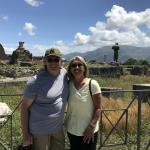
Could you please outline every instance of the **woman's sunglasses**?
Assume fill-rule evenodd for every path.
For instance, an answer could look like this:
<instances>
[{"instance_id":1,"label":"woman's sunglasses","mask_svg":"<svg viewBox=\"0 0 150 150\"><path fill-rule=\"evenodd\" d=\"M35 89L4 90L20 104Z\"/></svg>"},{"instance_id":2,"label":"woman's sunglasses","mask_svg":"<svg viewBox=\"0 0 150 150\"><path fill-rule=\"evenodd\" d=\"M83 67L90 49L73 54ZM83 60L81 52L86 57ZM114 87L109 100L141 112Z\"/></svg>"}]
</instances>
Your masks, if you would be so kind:
<instances>
[{"instance_id":1,"label":"woman's sunglasses","mask_svg":"<svg viewBox=\"0 0 150 150\"><path fill-rule=\"evenodd\" d=\"M74 68L76 68L78 65L79 68L83 66L83 64L79 63L74 63L70 66Z\"/></svg>"},{"instance_id":2,"label":"woman's sunglasses","mask_svg":"<svg viewBox=\"0 0 150 150\"><path fill-rule=\"evenodd\" d=\"M52 63L53 62L57 63L61 60L58 58L49 58L48 57L47 62Z\"/></svg>"}]
</instances>

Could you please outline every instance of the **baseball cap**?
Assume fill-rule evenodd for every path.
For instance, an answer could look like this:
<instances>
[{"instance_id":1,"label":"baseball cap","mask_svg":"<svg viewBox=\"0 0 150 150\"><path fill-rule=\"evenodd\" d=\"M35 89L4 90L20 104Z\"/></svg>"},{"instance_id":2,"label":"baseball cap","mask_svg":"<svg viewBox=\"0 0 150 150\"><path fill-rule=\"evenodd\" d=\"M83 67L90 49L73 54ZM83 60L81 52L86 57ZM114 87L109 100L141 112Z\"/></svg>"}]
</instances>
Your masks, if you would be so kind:
<instances>
[{"instance_id":1,"label":"baseball cap","mask_svg":"<svg viewBox=\"0 0 150 150\"><path fill-rule=\"evenodd\" d=\"M51 49L47 49L45 53L45 57L52 56L54 56L61 57L61 53L59 49L57 48L49 48Z\"/></svg>"}]
</instances>

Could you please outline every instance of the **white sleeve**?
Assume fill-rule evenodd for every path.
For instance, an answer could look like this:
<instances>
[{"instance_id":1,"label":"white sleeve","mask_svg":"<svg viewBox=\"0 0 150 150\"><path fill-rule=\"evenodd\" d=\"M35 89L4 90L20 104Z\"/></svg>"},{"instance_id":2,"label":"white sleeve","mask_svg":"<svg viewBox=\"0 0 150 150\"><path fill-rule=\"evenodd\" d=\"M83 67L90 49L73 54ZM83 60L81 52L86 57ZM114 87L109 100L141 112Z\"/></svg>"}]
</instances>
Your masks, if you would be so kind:
<instances>
[{"instance_id":1,"label":"white sleeve","mask_svg":"<svg viewBox=\"0 0 150 150\"><path fill-rule=\"evenodd\" d=\"M92 79L91 81L91 85L92 95L96 94L101 93L101 89L97 81Z\"/></svg>"}]
</instances>

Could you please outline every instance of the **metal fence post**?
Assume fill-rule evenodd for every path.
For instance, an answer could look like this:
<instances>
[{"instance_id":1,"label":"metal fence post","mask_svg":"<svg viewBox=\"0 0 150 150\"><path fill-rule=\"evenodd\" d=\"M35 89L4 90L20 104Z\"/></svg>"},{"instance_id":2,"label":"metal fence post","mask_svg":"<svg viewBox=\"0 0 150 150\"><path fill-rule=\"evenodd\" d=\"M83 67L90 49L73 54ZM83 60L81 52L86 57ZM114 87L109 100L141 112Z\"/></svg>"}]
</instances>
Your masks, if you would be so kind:
<instances>
[{"instance_id":1,"label":"metal fence post","mask_svg":"<svg viewBox=\"0 0 150 150\"><path fill-rule=\"evenodd\" d=\"M142 94L143 93L139 92L137 97L138 101L138 112L137 125L137 150L140 150L141 144L141 102Z\"/></svg>"},{"instance_id":2,"label":"metal fence post","mask_svg":"<svg viewBox=\"0 0 150 150\"><path fill-rule=\"evenodd\" d=\"M11 135L10 140L10 144L11 150L13 149L13 145L12 136L12 131L13 133L12 129L13 131L12 126L12 120L13 122L12 118L12 114L11 113L10 124L10 137Z\"/></svg>"}]
</instances>

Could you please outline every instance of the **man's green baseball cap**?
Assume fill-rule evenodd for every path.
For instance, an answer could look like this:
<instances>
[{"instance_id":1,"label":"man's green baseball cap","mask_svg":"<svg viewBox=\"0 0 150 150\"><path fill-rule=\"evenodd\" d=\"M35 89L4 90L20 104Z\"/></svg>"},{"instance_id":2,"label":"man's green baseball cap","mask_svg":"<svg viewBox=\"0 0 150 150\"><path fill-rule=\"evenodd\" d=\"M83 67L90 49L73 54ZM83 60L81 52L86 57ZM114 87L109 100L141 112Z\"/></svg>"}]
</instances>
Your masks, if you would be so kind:
<instances>
[{"instance_id":1,"label":"man's green baseball cap","mask_svg":"<svg viewBox=\"0 0 150 150\"><path fill-rule=\"evenodd\" d=\"M54 56L61 57L61 53L59 49L57 48L49 48L51 49L47 49L45 53L45 57Z\"/></svg>"}]
</instances>

